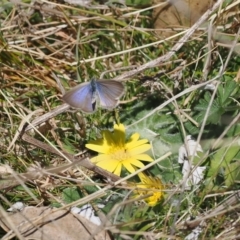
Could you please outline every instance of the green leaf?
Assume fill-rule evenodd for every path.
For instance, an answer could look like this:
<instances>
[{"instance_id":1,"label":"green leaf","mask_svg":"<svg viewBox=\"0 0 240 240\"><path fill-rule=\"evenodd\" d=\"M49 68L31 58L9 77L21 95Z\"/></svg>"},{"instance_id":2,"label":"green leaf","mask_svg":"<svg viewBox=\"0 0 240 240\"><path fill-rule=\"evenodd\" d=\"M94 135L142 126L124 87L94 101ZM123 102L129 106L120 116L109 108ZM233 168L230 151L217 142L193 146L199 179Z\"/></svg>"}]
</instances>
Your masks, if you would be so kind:
<instances>
[{"instance_id":1,"label":"green leaf","mask_svg":"<svg viewBox=\"0 0 240 240\"><path fill-rule=\"evenodd\" d=\"M200 112L195 116L195 120L200 123L202 123L209 105L209 103L211 99L211 94L208 92L207 91L204 95L204 99L200 99L199 104L197 104L194 109L194 111ZM211 124L209 123L215 124L219 123L221 117L224 112L224 109L220 106L218 101L214 100L211 106L207 120L207 124Z\"/></svg>"},{"instance_id":2,"label":"green leaf","mask_svg":"<svg viewBox=\"0 0 240 240\"><path fill-rule=\"evenodd\" d=\"M87 186L84 186L84 188L88 193L89 194L96 192L98 189L97 187L89 185L85 185Z\"/></svg>"},{"instance_id":3,"label":"green leaf","mask_svg":"<svg viewBox=\"0 0 240 240\"><path fill-rule=\"evenodd\" d=\"M70 203L78 200L82 197L82 195L79 190L78 188L74 187L72 188L65 188L62 193L62 197L63 199L66 203Z\"/></svg>"},{"instance_id":4,"label":"green leaf","mask_svg":"<svg viewBox=\"0 0 240 240\"><path fill-rule=\"evenodd\" d=\"M234 102L234 99L235 93L238 97L237 93L239 90L239 85L234 82L233 80L229 80L224 84L219 85L218 90L216 97L213 101L211 106L207 120L207 124L216 124L220 123L221 118L223 114L230 111L234 111L239 109ZM196 111L195 116L195 120L201 123L202 123L209 105L210 99L211 101L212 93L210 92L205 92L204 94L204 98L199 100L199 103L194 107L194 111Z\"/></svg>"},{"instance_id":5,"label":"green leaf","mask_svg":"<svg viewBox=\"0 0 240 240\"><path fill-rule=\"evenodd\" d=\"M224 84L219 85L218 90L218 96L217 98L220 106L225 107L229 105L232 101L232 99L230 97L234 95L238 90L239 89L239 85L235 82L231 80L229 81L228 81Z\"/></svg>"},{"instance_id":6,"label":"green leaf","mask_svg":"<svg viewBox=\"0 0 240 240\"><path fill-rule=\"evenodd\" d=\"M196 152L196 156L194 156L193 160L193 164L194 166L199 164L200 160L202 162L204 162L202 159L205 153L200 151L198 152Z\"/></svg>"},{"instance_id":7,"label":"green leaf","mask_svg":"<svg viewBox=\"0 0 240 240\"><path fill-rule=\"evenodd\" d=\"M226 168L225 181L226 186L229 187L236 183L236 181L240 182L240 162L239 160L237 161L232 163Z\"/></svg>"},{"instance_id":8,"label":"green leaf","mask_svg":"<svg viewBox=\"0 0 240 240\"><path fill-rule=\"evenodd\" d=\"M151 5L151 2L148 0L126 0L125 4L128 5L138 7L143 6L147 6Z\"/></svg>"},{"instance_id":9,"label":"green leaf","mask_svg":"<svg viewBox=\"0 0 240 240\"><path fill-rule=\"evenodd\" d=\"M225 180L225 185L229 187L231 185L240 177L239 173L240 169L240 158L237 162L236 158L238 154L239 156L240 150L239 146L229 146L227 147L223 147L217 150L217 151L210 160L210 166L207 175L208 178L216 179L216 177L220 174L222 174Z\"/></svg>"},{"instance_id":10,"label":"green leaf","mask_svg":"<svg viewBox=\"0 0 240 240\"><path fill-rule=\"evenodd\" d=\"M153 148L154 153L157 158L161 156L168 151L174 146L177 153L180 145L182 143L181 132L179 129L179 125L177 124L175 115L173 113L174 109L163 109L163 110L150 116L137 124L130 127L127 131L129 135L135 133L139 133L142 138L146 138L152 142ZM137 115L131 117L136 119L140 119L147 115L150 111L142 110L137 113ZM132 114L136 114L133 111ZM131 112L128 112L128 116L129 114Z\"/></svg>"}]
</instances>

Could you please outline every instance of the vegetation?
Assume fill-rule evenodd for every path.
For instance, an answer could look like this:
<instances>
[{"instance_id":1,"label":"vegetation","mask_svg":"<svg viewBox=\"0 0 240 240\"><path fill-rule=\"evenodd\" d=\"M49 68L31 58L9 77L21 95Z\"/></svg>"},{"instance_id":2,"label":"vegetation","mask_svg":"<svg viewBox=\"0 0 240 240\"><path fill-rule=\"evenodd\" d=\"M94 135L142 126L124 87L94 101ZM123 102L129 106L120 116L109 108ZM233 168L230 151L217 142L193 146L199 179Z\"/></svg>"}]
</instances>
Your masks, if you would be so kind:
<instances>
[{"instance_id":1,"label":"vegetation","mask_svg":"<svg viewBox=\"0 0 240 240\"><path fill-rule=\"evenodd\" d=\"M151 6L147 1L115 2L99 3L93 2L89 5L83 5L84 1L80 1L76 4L59 1L2 1L0 8L0 104L1 164L0 169L2 178L0 182L2 214L14 203L20 201L29 206L51 206L58 207L81 206L89 202L95 207L99 204L104 204L102 211L112 223L101 227L110 232L113 239L183 239L192 233L193 229L199 228L199 239L237 239L239 228L237 210L239 206L237 195L240 188L240 66L239 28L240 24L239 5L240 1L226 1L209 11L209 17L193 31L195 25L191 28L177 27L174 35L164 37L154 29ZM126 141L120 151L129 143L144 140L144 145L152 149L147 152L149 159L144 162L145 168L138 168L135 164L131 172L124 163L119 177L95 167L90 164L72 163L73 159L85 159L100 156L95 152L88 149L85 145L93 143L101 145L99 138L118 130L120 124L124 124ZM114 79L122 82L125 87L125 92L116 108L109 110L99 107L94 113L90 114L66 107L55 115L57 108L64 104L62 98L64 91L93 78L100 79ZM190 162L190 168L184 180L179 157L179 148L187 143L186 138L190 134L201 147L202 151L185 155L185 161ZM200 180L186 187L186 182L197 167L206 167ZM47 113L53 113L50 118L44 120L39 124L33 124ZM2 228L1 237L7 236ZM150 184L148 188L141 185Z\"/></svg>"}]
</instances>

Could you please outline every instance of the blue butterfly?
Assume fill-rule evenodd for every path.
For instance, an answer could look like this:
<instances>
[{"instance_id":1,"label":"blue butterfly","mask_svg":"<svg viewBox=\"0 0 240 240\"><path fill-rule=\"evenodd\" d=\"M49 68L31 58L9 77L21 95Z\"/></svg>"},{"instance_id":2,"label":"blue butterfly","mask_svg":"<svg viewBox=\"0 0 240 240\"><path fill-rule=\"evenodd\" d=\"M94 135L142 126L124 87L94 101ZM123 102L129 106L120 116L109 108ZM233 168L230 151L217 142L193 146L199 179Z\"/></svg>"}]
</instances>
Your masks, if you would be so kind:
<instances>
[{"instance_id":1,"label":"blue butterfly","mask_svg":"<svg viewBox=\"0 0 240 240\"><path fill-rule=\"evenodd\" d=\"M92 79L91 81L83 83L75 87L63 95L63 99L66 103L70 105L71 107L78 108L82 111L87 113L91 113L96 110L96 106L97 98L99 101L99 105L103 108L110 110L114 108L118 105L119 99L124 93L124 86L122 83L115 80L98 80Z\"/></svg>"}]
</instances>

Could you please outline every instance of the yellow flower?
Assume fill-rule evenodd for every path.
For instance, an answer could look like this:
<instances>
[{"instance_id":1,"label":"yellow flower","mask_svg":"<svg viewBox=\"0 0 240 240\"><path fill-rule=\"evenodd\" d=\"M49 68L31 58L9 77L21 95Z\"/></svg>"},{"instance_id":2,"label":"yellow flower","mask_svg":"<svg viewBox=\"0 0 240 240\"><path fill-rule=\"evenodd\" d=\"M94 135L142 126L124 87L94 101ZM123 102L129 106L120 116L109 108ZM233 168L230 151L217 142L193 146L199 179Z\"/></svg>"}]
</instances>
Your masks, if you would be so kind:
<instances>
[{"instance_id":1,"label":"yellow flower","mask_svg":"<svg viewBox=\"0 0 240 240\"><path fill-rule=\"evenodd\" d=\"M136 172L136 167L141 169L145 165L140 161L146 161L151 162L154 160L148 155L143 153L151 148L150 144L149 144L147 139L143 139L139 140L140 135L137 133L133 134L126 143L125 128L123 124L118 124L120 125L114 124L114 133L107 130L102 131L102 139L95 140L86 145L86 147L97 152L100 152L98 156L92 158L91 161L100 167L119 176L121 172L122 167L124 167L131 173Z\"/></svg>"},{"instance_id":2,"label":"yellow flower","mask_svg":"<svg viewBox=\"0 0 240 240\"><path fill-rule=\"evenodd\" d=\"M153 207L154 206L164 197L164 191L163 193L164 187L164 186L159 178L157 177L148 176L142 173L139 173L138 175L141 181L141 183L137 183L136 185L138 189L135 190L135 197L143 196L151 194L153 194L145 199L145 201L148 205Z\"/></svg>"}]
</instances>

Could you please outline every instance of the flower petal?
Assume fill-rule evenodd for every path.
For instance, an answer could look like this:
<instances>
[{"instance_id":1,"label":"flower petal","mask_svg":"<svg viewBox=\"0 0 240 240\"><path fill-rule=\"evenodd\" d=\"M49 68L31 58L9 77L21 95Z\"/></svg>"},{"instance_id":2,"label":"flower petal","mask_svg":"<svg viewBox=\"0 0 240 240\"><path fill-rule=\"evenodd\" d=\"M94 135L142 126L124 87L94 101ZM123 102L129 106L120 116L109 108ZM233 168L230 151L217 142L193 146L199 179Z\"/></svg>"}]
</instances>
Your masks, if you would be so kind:
<instances>
[{"instance_id":1,"label":"flower petal","mask_svg":"<svg viewBox=\"0 0 240 240\"><path fill-rule=\"evenodd\" d=\"M108 153L109 149L109 146L107 145L98 145L90 143L88 144L85 145L85 146L90 149L97 152L102 153Z\"/></svg>"},{"instance_id":2,"label":"flower petal","mask_svg":"<svg viewBox=\"0 0 240 240\"><path fill-rule=\"evenodd\" d=\"M145 193L145 188L149 188L148 187L146 184L139 184L138 182L137 187L138 188L137 191L141 193L142 192L144 191Z\"/></svg>"},{"instance_id":3,"label":"flower petal","mask_svg":"<svg viewBox=\"0 0 240 240\"><path fill-rule=\"evenodd\" d=\"M114 169L114 174L118 176L120 176L122 167L122 164L118 164L115 170Z\"/></svg>"},{"instance_id":4,"label":"flower petal","mask_svg":"<svg viewBox=\"0 0 240 240\"><path fill-rule=\"evenodd\" d=\"M102 131L102 139L95 140L88 143L86 147L99 153L99 155L91 159L91 162L95 163L98 166L106 170L114 173L120 176L123 165L130 173L136 172L136 168L143 168L144 164L140 161L146 161L150 162L154 160L148 155L143 153L151 148L151 145L149 144L147 139L143 139L139 140L140 136L138 133L133 134L130 138L126 144L126 139L125 128L123 124L115 124L113 132L106 130Z\"/></svg>"},{"instance_id":5,"label":"flower petal","mask_svg":"<svg viewBox=\"0 0 240 240\"><path fill-rule=\"evenodd\" d=\"M149 176L143 173L139 173L138 175L141 181L141 183L138 183L137 186L139 188L146 188L146 190L139 190L139 189L135 191L135 194L141 196L152 194L152 196L145 198L146 203L150 206L154 206L164 197L164 193L163 191L164 187L160 179L155 177ZM154 190L151 190L152 189Z\"/></svg>"},{"instance_id":6,"label":"flower petal","mask_svg":"<svg viewBox=\"0 0 240 240\"><path fill-rule=\"evenodd\" d=\"M130 158L132 159L128 159L128 160L123 162L123 164L124 166L128 164L134 165L135 166L139 168L143 168L144 166L144 164L140 161L135 158ZM135 169L134 173L136 171Z\"/></svg>"},{"instance_id":7,"label":"flower petal","mask_svg":"<svg viewBox=\"0 0 240 240\"><path fill-rule=\"evenodd\" d=\"M132 173L136 172L136 168L133 167L131 163L127 162L126 161L123 165L125 168L129 173Z\"/></svg>"},{"instance_id":8,"label":"flower petal","mask_svg":"<svg viewBox=\"0 0 240 240\"><path fill-rule=\"evenodd\" d=\"M129 154L133 155L132 156L143 153L144 152L150 149L151 147L151 145L149 144L145 144L131 149L128 149Z\"/></svg>"},{"instance_id":9,"label":"flower petal","mask_svg":"<svg viewBox=\"0 0 240 240\"><path fill-rule=\"evenodd\" d=\"M129 142L138 141L138 140L140 136L140 134L139 133L135 133L130 137Z\"/></svg>"},{"instance_id":10,"label":"flower petal","mask_svg":"<svg viewBox=\"0 0 240 240\"><path fill-rule=\"evenodd\" d=\"M102 161L108 161L106 162L112 161L112 159L110 155L104 154L100 154L90 159L92 161L90 162L96 163Z\"/></svg>"},{"instance_id":11,"label":"flower petal","mask_svg":"<svg viewBox=\"0 0 240 240\"><path fill-rule=\"evenodd\" d=\"M101 168L110 172L114 172L118 165L119 164L114 161L107 162L105 161L100 161L102 162L98 162L96 165L99 167L101 167Z\"/></svg>"},{"instance_id":12,"label":"flower petal","mask_svg":"<svg viewBox=\"0 0 240 240\"><path fill-rule=\"evenodd\" d=\"M144 183L147 177L146 176L143 172L139 172L141 173L138 173L138 175L142 183Z\"/></svg>"},{"instance_id":13,"label":"flower petal","mask_svg":"<svg viewBox=\"0 0 240 240\"><path fill-rule=\"evenodd\" d=\"M120 146L124 146L125 144L125 137L126 139L125 132L125 128L123 124L115 124L114 127L114 132L112 134L112 138L115 144L116 145Z\"/></svg>"},{"instance_id":14,"label":"flower petal","mask_svg":"<svg viewBox=\"0 0 240 240\"><path fill-rule=\"evenodd\" d=\"M149 155L145 154L139 154L134 156L136 159L150 162L154 161Z\"/></svg>"},{"instance_id":15,"label":"flower petal","mask_svg":"<svg viewBox=\"0 0 240 240\"><path fill-rule=\"evenodd\" d=\"M104 144L109 145L107 146L115 145L115 142L112 135L113 135L112 132L109 131L109 130L106 130L102 131L103 138L104 140Z\"/></svg>"},{"instance_id":16,"label":"flower petal","mask_svg":"<svg viewBox=\"0 0 240 240\"><path fill-rule=\"evenodd\" d=\"M131 149L145 144L149 142L148 141L147 139L141 139L143 140L133 141L129 142L125 144L126 148L127 149Z\"/></svg>"}]
</instances>

